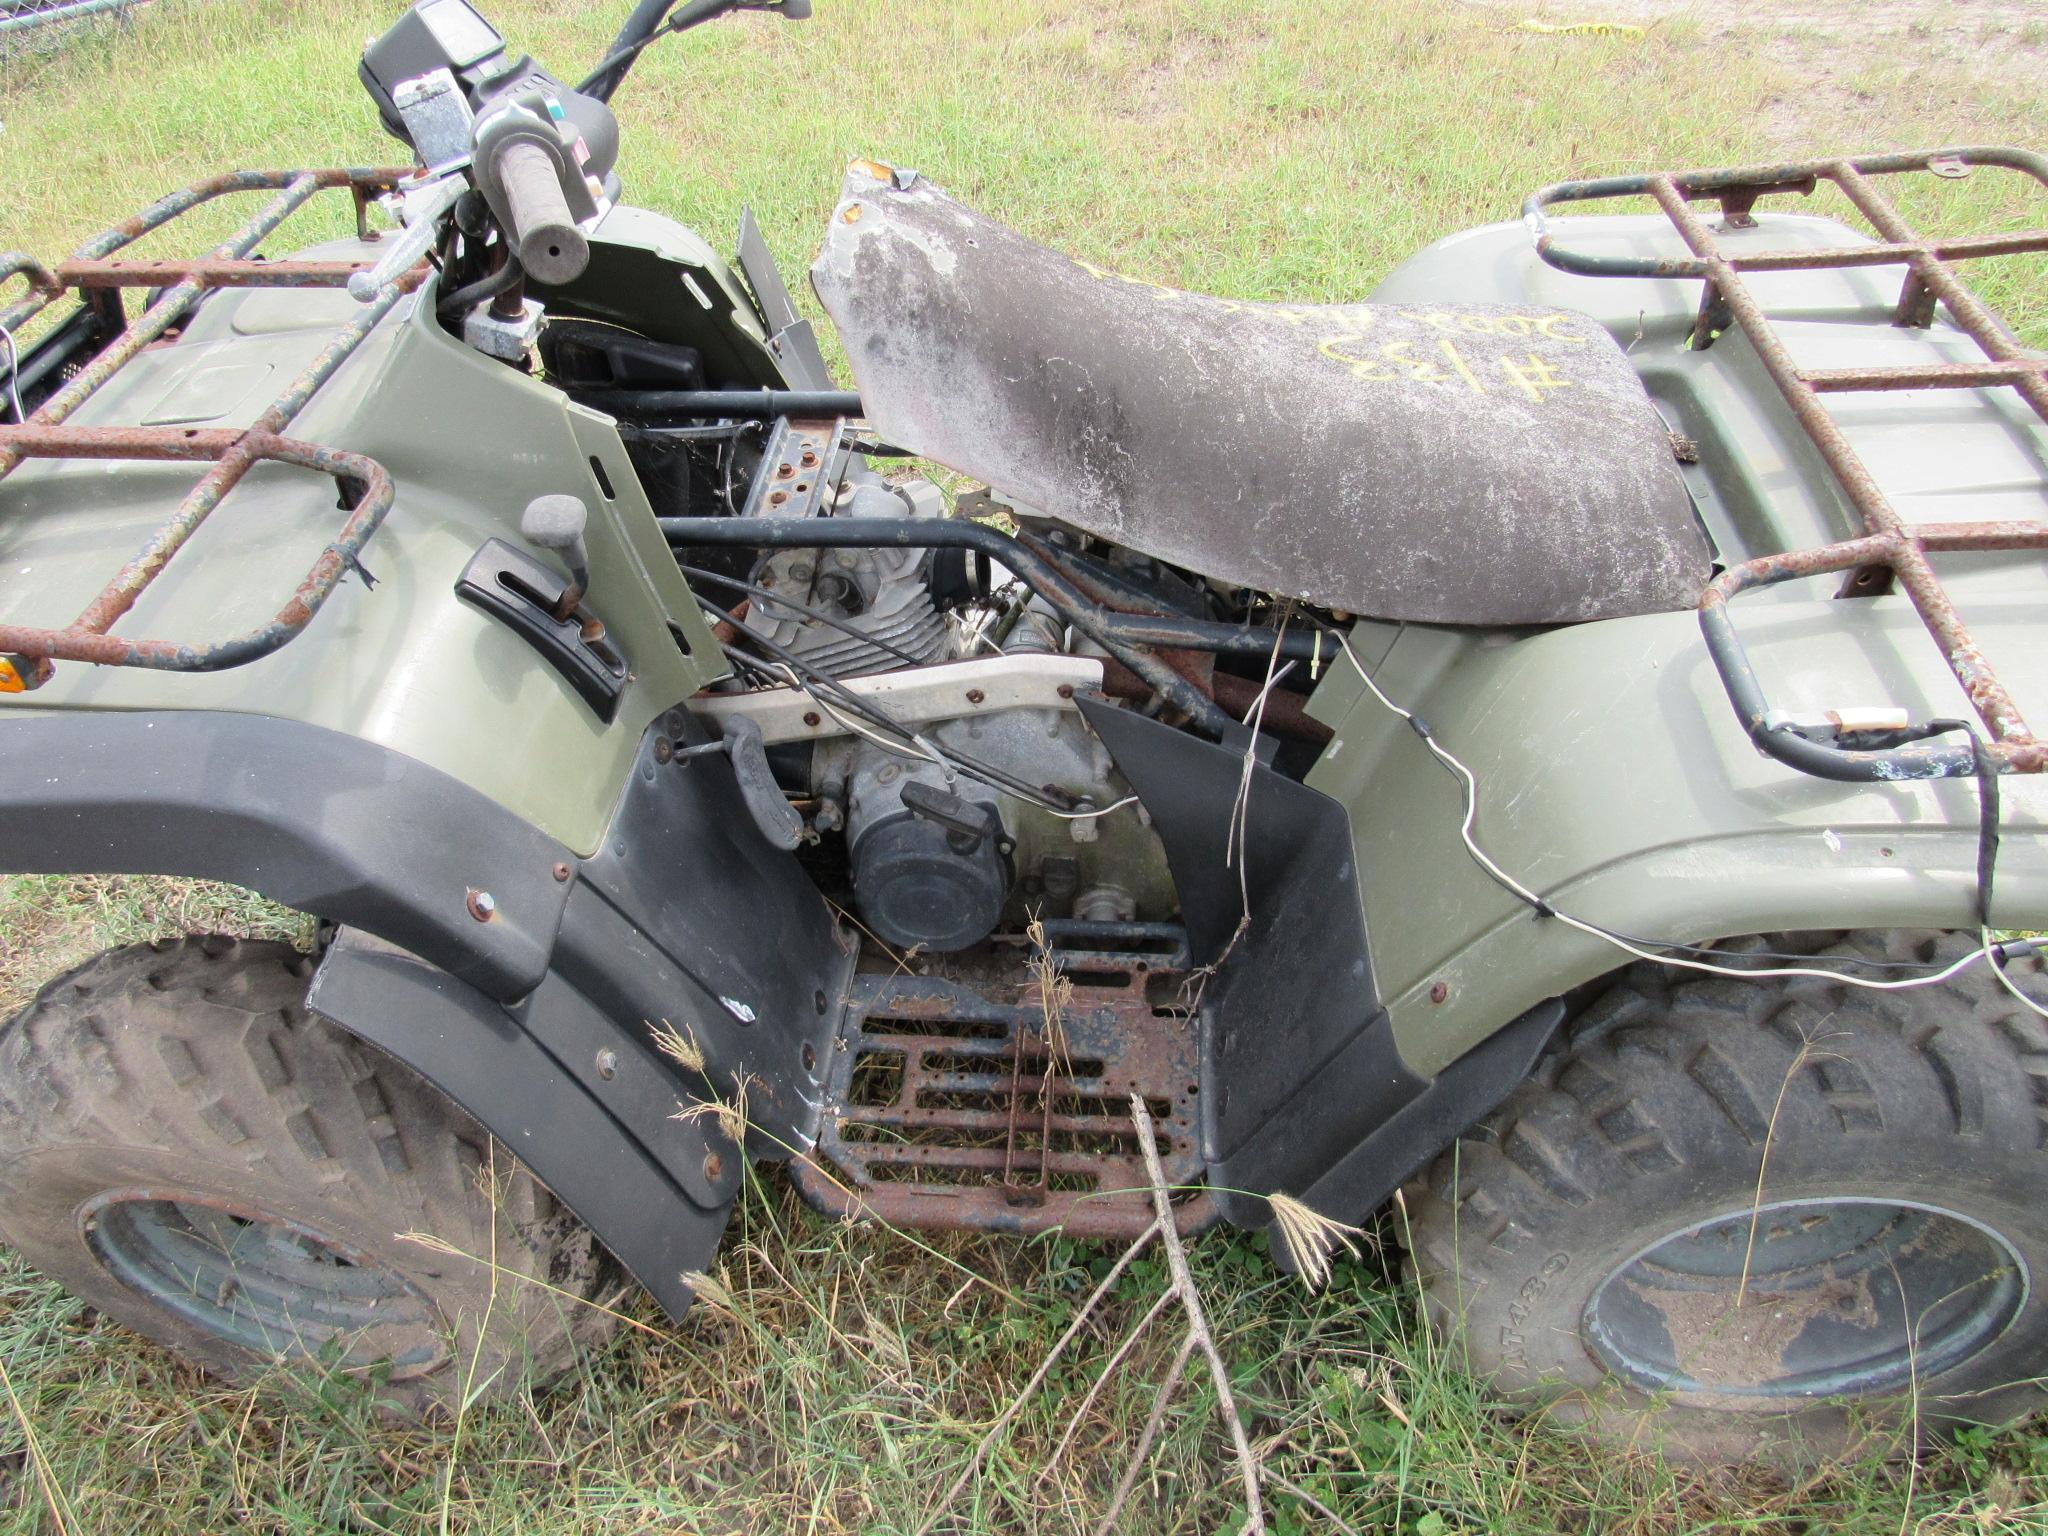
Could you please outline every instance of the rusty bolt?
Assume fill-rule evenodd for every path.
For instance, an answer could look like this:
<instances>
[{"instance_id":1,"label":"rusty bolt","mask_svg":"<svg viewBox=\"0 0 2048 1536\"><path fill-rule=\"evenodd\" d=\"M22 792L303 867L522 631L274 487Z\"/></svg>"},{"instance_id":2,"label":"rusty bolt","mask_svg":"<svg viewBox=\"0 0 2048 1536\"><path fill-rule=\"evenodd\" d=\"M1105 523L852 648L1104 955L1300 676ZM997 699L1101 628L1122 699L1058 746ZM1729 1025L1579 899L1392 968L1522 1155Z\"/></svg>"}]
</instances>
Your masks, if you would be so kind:
<instances>
[{"instance_id":1,"label":"rusty bolt","mask_svg":"<svg viewBox=\"0 0 2048 1536\"><path fill-rule=\"evenodd\" d=\"M1441 1004L1447 999L1449 991L1448 985L1441 980L1432 985L1429 995L1432 1004Z\"/></svg>"},{"instance_id":2,"label":"rusty bolt","mask_svg":"<svg viewBox=\"0 0 2048 1536\"><path fill-rule=\"evenodd\" d=\"M490 892L470 887L466 894L466 905L471 917L480 922L490 922L495 915L497 908L495 900Z\"/></svg>"},{"instance_id":3,"label":"rusty bolt","mask_svg":"<svg viewBox=\"0 0 2048 1536\"><path fill-rule=\"evenodd\" d=\"M821 724L821 717L817 711L806 711L802 717L803 724L807 727L815 728Z\"/></svg>"},{"instance_id":4,"label":"rusty bolt","mask_svg":"<svg viewBox=\"0 0 2048 1536\"><path fill-rule=\"evenodd\" d=\"M807 447L801 452L801 463L807 467L814 465L818 462L818 456L814 449Z\"/></svg>"},{"instance_id":5,"label":"rusty bolt","mask_svg":"<svg viewBox=\"0 0 2048 1536\"><path fill-rule=\"evenodd\" d=\"M556 862L552 867L553 878L558 882L566 882L571 878L572 870L570 865L566 862Z\"/></svg>"},{"instance_id":6,"label":"rusty bolt","mask_svg":"<svg viewBox=\"0 0 2048 1536\"><path fill-rule=\"evenodd\" d=\"M787 462L780 464L776 472L778 478L792 478L796 472L795 466Z\"/></svg>"},{"instance_id":7,"label":"rusty bolt","mask_svg":"<svg viewBox=\"0 0 2048 1536\"><path fill-rule=\"evenodd\" d=\"M706 1180L714 1185L720 1180L723 1170L722 1157L716 1152L710 1152L705 1155L703 1162L703 1173Z\"/></svg>"},{"instance_id":8,"label":"rusty bolt","mask_svg":"<svg viewBox=\"0 0 2048 1536\"><path fill-rule=\"evenodd\" d=\"M665 736L657 735L652 745L652 754L655 762L659 764L665 764L671 761L673 756L673 743Z\"/></svg>"},{"instance_id":9,"label":"rusty bolt","mask_svg":"<svg viewBox=\"0 0 2048 1536\"><path fill-rule=\"evenodd\" d=\"M978 705L984 702L986 696L983 690L975 688L966 691L966 700L971 704Z\"/></svg>"},{"instance_id":10,"label":"rusty bolt","mask_svg":"<svg viewBox=\"0 0 2048 1536\"><path fill-rule=\"evenodd\" d=\"M771 505L781 505L789 499L788 491L778 490L771 493L768 499Z\"/></svg>"},{"instance_id":11,"label":"rusty bolt","mask_svg":"<svg viewBox=\"0 0 2048 1536\"><path fill-rule=\"evenodd\" d=\"M1062 699L1071 699L1075 693L1072 684L1059 684L1056 690L1058 696Z\"/></svg>"}]
</instances>

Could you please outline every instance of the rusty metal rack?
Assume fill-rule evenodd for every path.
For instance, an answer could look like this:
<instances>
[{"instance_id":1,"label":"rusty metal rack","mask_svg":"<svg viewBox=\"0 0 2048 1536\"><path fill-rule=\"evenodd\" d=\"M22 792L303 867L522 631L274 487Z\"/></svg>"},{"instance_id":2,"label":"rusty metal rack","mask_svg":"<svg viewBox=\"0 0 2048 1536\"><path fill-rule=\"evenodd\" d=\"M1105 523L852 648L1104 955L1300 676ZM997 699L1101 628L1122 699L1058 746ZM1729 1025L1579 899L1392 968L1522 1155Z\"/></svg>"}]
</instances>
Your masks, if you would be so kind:
<instances>
[{"instance_id":1,"label":"rusty metal rack","mask_svg":"<svg viewBox=\"0 0 2048 1536\"><path fill-rule=\"evenodd\" d=\"M1954 178L1978 166L2004 169L2048 187L2048 157L2007 147L1965 147L1721 170L1622 176L1551 185L1528 198L1523 217L1545 262L1576 275L1699 280L1705 285L1691 343L1704 349L1724 330L1741 330L1868 530L1861 536L1825 546L1763 556L1728 568L1707 585L1698 609L1708 648L1745 728L1761 750L1807 773L1843 781L2048 771L2048 743L2035 735L1962 621L1929 556L1958 552L2048 550L2048 522L2033 520L1910 525L1902 519L1821 399L1822 394L1910 389L2010 387L2048 421L2048 359L2027 355L1996 315L1965 285L1954 264L1972 258L2048 251L2048 228L1956 238L1924 238L1910 227L1874 179L1919 172ZM1816 739L1772 711L1727 611L1730 599L1744 590L1836 572L1852 572L1839 596L1874 596L1900 586L1938 645L1989 735L1981 740L1963 720L1935 720L1894 732ZM1984 354L1983 360L1899 367L1801 370L1743 278L1747 273L1900 265L1906 270L1892 324L1926 328L1938 303ZM1728 229L1754 228L1752 209L1765 196L1812 194L1824 181L1837 187L1880 237L1873 242L1820 249L1725 249L1692 205L1718 202ZM1544 214L1555 205L1650 196L1675 225L1692 256L1663 259L1597 255L1566 248ZM1936 744L1931 737L1970 730L1968 743Z\"/></svg>"},{"instance_id":2,"label":"rusty metal rack","mask_svg":"<svg viewBox=\"0 0 2048 1536\"><path fill-rule=\"evenodd\" d=\"M0 624L0 692L41 687L60 660L194 673L244 665L276 650L302 631L355 562L391 507L394 490L388 473L370 457L285 437L283 431L398 300L418 285L427 269L421 264L386 287L335 333L309 366L244 430L70 426L68 419L126 363L165 336L209 290L227 287L340 287L361 267L354 262L266 260L254 255L259 244L322 190L346 189L354 199L358 235L373 240L367 205L415 173L398 169L233 171L171 194L89 241L70 259L50 267L20 252L0 257L0 282L23 276L29 291L0 313L6 348L4 383L9 399L57 366L70 364L69 348L96 338L100 348L21 422L0 426L0 480L29 458L191 461L210 465L196 485L75 619L62 629ZM271 620L247 632L207 644L117 636L109 632L254 465L265 461L308 469L337 480L348 518ZM204 204L232 193L275 193L231 238L201 257L184 260L118 260L115 253ZM78 293L82 306L34 346L15 347L20 328L68 291ZM161 289L138 316L128 317L120 290Z\"/></svg>"},{"instance_id":3,"label":"rusty metal rack","mask_svg":"<svg viewBox=\"0 0 2048 1536\"><path fill-rule=\"evenodd\" d=\"M1134 1238L1153 1221L1150 1189L1129 1107L1130 1093L1142 1093L1154 1117L1162 1170L1170 1187L1190 1192L1175 1205L1177 1225L1189 1232L1216 1219L1214 1198L1190 1188L1200 1180L1197 1029L1186 1008L1171 1005L1189 965L1184 934L1177 926L1132 924L1135 946L1056 949L1057 963L1073 992L1049 1022L1037 982L880 974L858 976L846 1022L826 1073L824 1113L816 1149L791 1165L793 1180L809 1202L836 1216L876 1218L909 1228L1035 1233L1055 1230L1087 1238Z\"/></svg>"}]
</instances>

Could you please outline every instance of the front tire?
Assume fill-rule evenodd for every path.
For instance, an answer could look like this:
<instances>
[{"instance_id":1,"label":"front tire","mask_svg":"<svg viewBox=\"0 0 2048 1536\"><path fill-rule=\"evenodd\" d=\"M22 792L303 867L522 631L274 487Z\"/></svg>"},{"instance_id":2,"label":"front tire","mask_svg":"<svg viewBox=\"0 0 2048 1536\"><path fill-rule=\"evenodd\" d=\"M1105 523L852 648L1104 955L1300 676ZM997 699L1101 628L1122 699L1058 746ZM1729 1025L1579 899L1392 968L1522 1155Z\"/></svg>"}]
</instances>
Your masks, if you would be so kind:
<instances>
[{"instance_id":1,"label":"front tire","mask_svg":"<svg viewBox=\"0 0 2048 1536\"><path fill-rule=\"evenodd\" d=\"M1472 1365L1510 1400L1689 1461L1827 1460L1968 1422L2004 1424L2041 1403L2048 1348L2048 1024L2008 995L1981 962L1942 985L1885 993L1820 980L1716 978L1645 963L1623 972L1576 1019L1567 1044L1410 1190L1411 1246L1434 1323L1462 1337ZM1974 946L1958 935L1853 935L1814 956L1823 967L1856 957L1947 964ZM2044 967L2032 956L2011 969L2038 994Z\"/></svg>"},{"instance_id":2,"label":"front tire","mask_svg":"<svg viewBox=\"0 0 2048 1536\"><path fill-rule=\"evenodd\" d=\"M466 1392L501 1396L557 1372L610 1328L608 1315L586 1304L612 1281L612 1265L593 1237L469 1117L408 1068L304 1009L311 961L285 945L214 938L111 950L49 985L0 1035L0 1236L31 1264L107 1314L230 1383L277 1382L276 1367L368 1378L380 1404L411 1415L450 1405Z\"/></svg>"}]
</instances>

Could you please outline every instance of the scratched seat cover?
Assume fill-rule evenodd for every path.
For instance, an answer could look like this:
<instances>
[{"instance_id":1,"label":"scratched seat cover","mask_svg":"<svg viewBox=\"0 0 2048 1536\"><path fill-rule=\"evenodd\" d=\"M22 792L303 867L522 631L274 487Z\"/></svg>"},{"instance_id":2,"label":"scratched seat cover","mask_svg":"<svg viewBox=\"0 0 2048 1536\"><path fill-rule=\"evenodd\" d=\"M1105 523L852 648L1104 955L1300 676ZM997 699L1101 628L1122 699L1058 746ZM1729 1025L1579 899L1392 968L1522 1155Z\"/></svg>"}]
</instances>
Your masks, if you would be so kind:
<instances>
[{"instance_id":1,"label":"scratched seat cover","mask_svg":"<svg viewBox=\"0 0 2048 1536\"><path fill-rule=\"evenodd\" d=\"M884 436L1065 523L1213 578L1379 618L1475 625L1546 624L1690 607L1708 576L1708 549L1676 467L1668 433L1615 341L1583 314L1487 305L1281 305L1231 302L1127 278L1063 256L969 210L923 179L856 161L811 278L847 349L868 417Z\"/></svg>"}]
</instances>

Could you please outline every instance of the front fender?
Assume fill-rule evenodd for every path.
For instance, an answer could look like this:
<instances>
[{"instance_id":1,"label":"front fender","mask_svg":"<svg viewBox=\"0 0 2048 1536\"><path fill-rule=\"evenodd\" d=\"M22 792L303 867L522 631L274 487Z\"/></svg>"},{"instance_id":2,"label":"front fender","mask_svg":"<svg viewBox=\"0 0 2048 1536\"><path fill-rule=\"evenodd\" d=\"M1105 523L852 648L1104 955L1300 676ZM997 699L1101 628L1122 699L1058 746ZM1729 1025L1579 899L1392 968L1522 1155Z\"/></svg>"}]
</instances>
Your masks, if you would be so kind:
<instances>
[{"instance_id":1,"label":"front fender","mask_svg":"<svg viewBox=\"0 0 2048 1536\"><path fill-rule=\"evenodd\" d=\"M0 727L0 868L18 872L142 872L228 880L345 925L315 976L310 1006L423 1073L529 1166L672 1312L689 1301L680 1274L709 1260L743 1176L742 1157L719 1116L674 1120L679 1104L745 1100L746 1152L773 1158L811 1145L821 1098L819 1067L837 1029L854 951L793 856L769 845L752 823L726 759L673 753L707 736L687 711L670 710L643 738L597 851L581 859L483 794L428 766L360 738L266 715L14 710Z\"/></svg>"}]
</instances>

